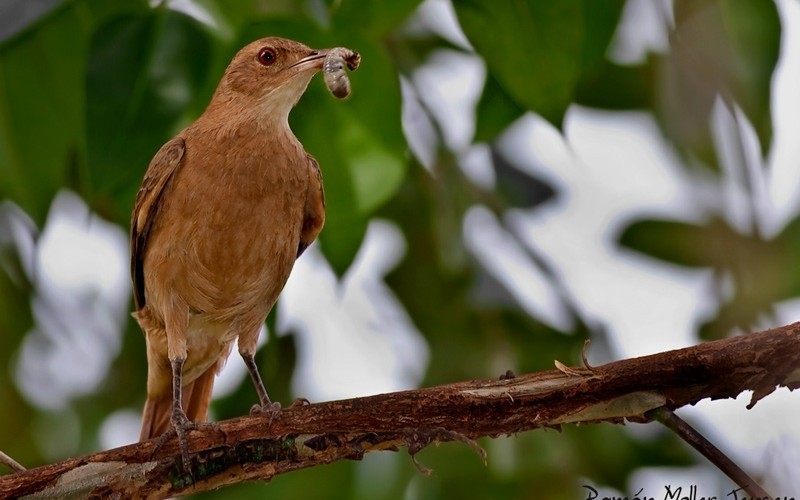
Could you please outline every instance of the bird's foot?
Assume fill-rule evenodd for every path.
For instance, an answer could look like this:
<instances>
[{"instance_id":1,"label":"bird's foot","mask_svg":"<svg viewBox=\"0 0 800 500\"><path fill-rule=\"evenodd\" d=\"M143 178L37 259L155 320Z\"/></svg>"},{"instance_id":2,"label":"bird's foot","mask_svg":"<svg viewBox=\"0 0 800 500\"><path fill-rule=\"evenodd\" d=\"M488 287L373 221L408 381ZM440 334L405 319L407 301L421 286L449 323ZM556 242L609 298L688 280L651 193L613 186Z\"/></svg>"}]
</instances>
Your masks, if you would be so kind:
<instances>
[{"instance_id":1,"label":"bird's foot","mask_svg":"<svg viewBox=\"0 0 800 500\"><path fill-rule=\"evenodd\" d=\"M275 419L280 415L282 408L281 404L278 402L269 402L264 404L258 405L259 404L251 406L250 415L253 416L260 416L269 417L268 427L270 427Z\"/></svg>"},{"instance_id":2,"label":"bird's foot","mask_svg":"<svg viewBox=\"0 0 800 500\"><path fill-rule=\"evenodd\" d=\"M194 477L192 471L187 434L187 431L196 429L199 425L190 420L183 411L174 412L171 418L171 422L181 451L181 458L184 471L190 475L194 481Z\"/></svg>"}]
</instances>

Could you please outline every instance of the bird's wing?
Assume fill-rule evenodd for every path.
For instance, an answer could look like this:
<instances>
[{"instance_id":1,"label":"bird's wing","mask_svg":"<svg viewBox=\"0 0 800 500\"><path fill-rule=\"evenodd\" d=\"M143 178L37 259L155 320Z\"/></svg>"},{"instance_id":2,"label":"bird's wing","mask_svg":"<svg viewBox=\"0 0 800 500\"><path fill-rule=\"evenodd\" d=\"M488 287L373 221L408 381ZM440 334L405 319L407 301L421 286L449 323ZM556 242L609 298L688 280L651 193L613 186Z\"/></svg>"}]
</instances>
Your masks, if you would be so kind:
<instances>
[{"instance_id":1,"label":"bird's wing","mask_svg":"<svg viewBox=\"0 0 800 500\"><path fill-rule=\"evenodd\" d=\"M321 171L318 163L314 157L307 153L306 155L308 163L309 180L304 211L304 218L297 255L298 258L305 250L316 238L321 230L325 220L325 202Z\"/></svg>"},{"instance_id":2,"label":"bird's wing","mask_svg":"<svg viewBox=\"0 0 800 500\"><path fill-rule=\"evenodd\" d=\"M152 160L144 177L141 188L137 194L131 220L131 272L134 290L135 309L140 310L145 304L145 290L143 264L148 238L161 206L164 192L177 171L183 163L185 148L185 140L180 137L175 137L161 147Z\"/></svg>"}]
</instances>

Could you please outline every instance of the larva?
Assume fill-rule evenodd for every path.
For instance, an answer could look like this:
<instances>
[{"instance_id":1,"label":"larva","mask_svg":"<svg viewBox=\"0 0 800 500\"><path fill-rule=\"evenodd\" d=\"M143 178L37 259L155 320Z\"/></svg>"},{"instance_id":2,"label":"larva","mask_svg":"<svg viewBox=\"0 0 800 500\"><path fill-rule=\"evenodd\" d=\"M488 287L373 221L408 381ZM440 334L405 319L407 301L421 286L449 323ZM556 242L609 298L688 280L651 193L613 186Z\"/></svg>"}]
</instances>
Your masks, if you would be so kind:
<instances>
[{"instance_id":1,"label":"larva","mask_svg":"<svg viewBox=\"0 0 800 500\"><path fill-rule=\"evenodd\" d=\"M329 50L325 58L323 66L323 74L325 83L330 92L338 98L342 99L348 97L351 90L349 80L345 70L345 65L352 71L357 69L360 63L361 58L359 53L343 47L338 47Z\"/></svg>"}]
</instances>

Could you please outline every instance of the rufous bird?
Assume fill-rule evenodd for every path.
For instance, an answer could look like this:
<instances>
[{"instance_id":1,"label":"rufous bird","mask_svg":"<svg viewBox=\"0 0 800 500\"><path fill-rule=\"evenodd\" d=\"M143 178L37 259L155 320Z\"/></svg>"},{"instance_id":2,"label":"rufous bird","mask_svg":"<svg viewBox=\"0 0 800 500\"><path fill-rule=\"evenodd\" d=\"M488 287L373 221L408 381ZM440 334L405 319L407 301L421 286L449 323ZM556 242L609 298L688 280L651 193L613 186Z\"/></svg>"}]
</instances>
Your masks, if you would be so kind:
<instances>
[{"instance_id":1,"label":"rufous bird","mask_svg":"<svg viewBox=\"0 0 800 500\"><path fill-rule=\"evenodd\" d=\"M174 427L182 448L183 467L188 467L187 429L207 418L214 378L224 364L235 341L257 391L260 407L267 412L278 412L280 405L271 403L254 360L259 332L288 278L295 261L317 237L326 217L320 166L289 129L288 115L305 91L313 75L322 69L327 51L314 50L298 42L272 37L255 41L239 51L228 66L204 114L159 149L149 165L136 198L131 221L131 266L137 319L146 337L148 369L147 390L140 441L159 436Z\"/></svg>"}]
</instances>

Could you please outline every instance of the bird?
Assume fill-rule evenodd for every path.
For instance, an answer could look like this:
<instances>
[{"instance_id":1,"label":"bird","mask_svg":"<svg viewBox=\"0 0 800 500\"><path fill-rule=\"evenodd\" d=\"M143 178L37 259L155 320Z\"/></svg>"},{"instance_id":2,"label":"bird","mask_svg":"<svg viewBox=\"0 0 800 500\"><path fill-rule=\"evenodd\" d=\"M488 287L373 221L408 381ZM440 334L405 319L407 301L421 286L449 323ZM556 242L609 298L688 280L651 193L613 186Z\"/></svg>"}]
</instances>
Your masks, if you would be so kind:
<instances>
[{"instance_id":1,"label":"bird","mask_svg":"<svg viewBox=\"0 0 800 500\"><path fill-rule=\"evenodd\" d=\"M147 397L143 411L140 441L158 437L173 429L180 444L184 468L189 464L187 431L207 419L214 377L222 369L235 343L254 384L259 401L254 410L273 414L281 408L269 398L254 360L260 330L287 280L295 261L319 235L325 221L325 200L320 167L291 130L287 118L316 73L322 70L327 50L314 50L299 42L269 36L246 45L233 57L203 114L160 148L149 164L134 203L131 219L131 267L136 319L144 333L148 366Z\"/></svg>"}]
</instances>

